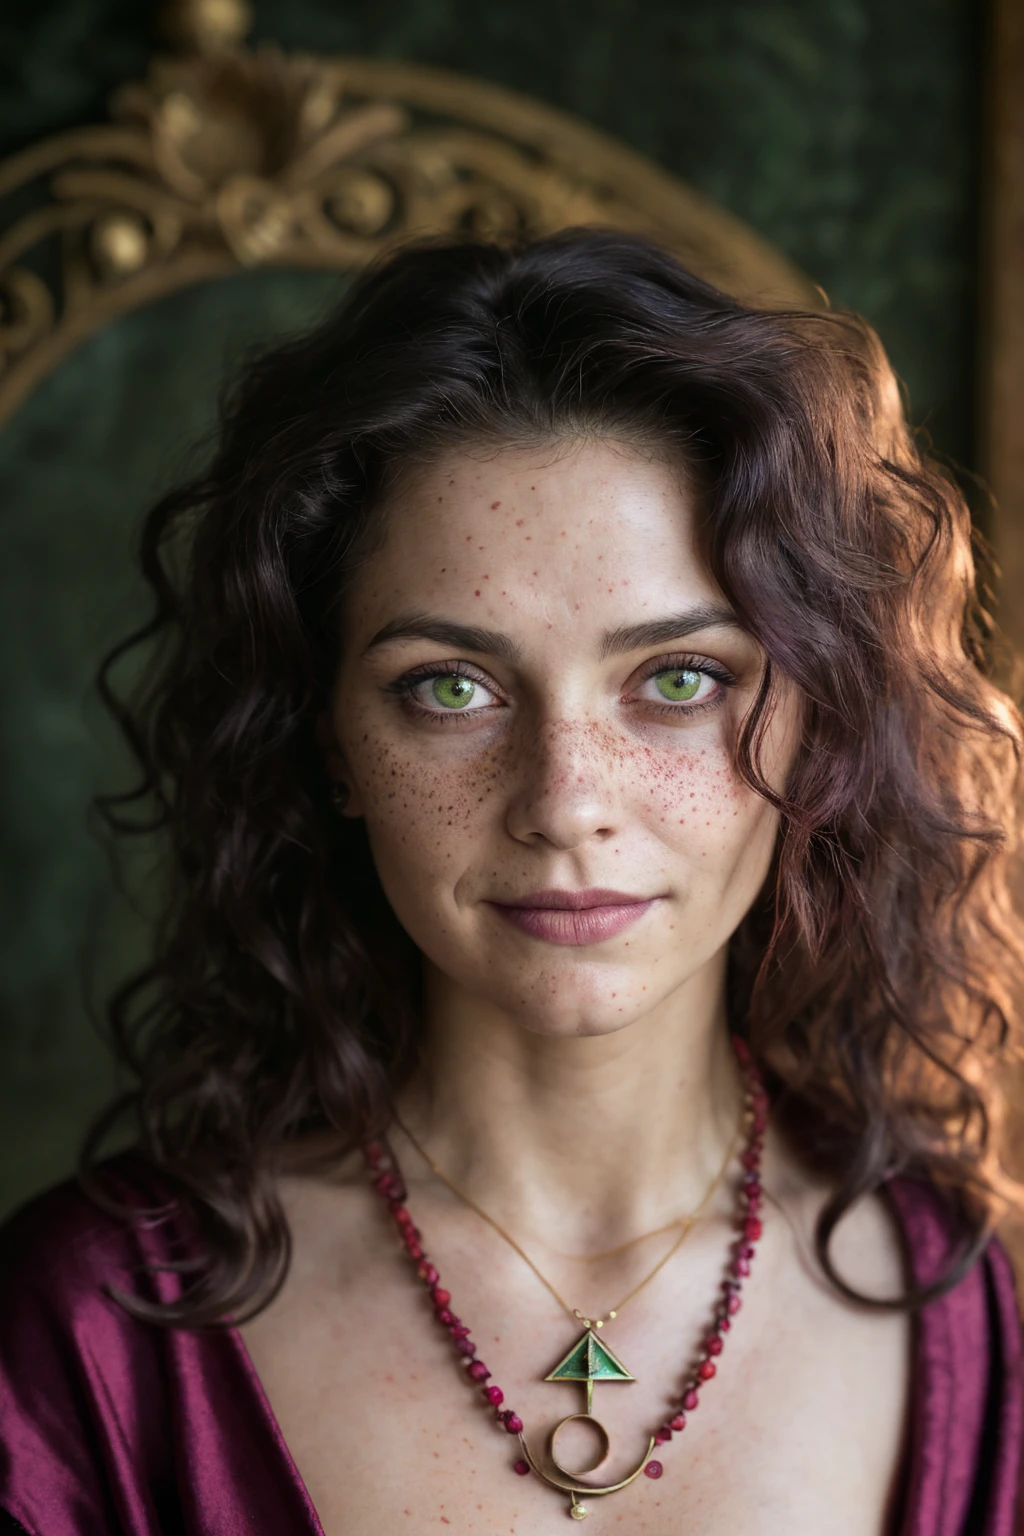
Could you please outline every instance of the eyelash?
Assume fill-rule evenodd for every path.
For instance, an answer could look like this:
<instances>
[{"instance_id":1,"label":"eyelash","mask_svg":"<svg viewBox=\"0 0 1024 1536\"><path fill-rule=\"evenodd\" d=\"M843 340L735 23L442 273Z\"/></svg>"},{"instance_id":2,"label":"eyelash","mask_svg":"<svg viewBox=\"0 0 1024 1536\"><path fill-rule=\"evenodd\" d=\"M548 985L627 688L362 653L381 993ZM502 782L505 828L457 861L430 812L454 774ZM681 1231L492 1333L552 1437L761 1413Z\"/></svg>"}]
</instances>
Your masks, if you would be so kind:
<instances>
[{"instance_id":1,"label":"eyelash","mask_svg":"<svg viewBox=\"0 0 1024 1536\"><path fill-rule=\"evenodd\" d=\"M464 677L495 693L496 689L487 676L464 661L440 665L428 663L411 670L385 687L385 691L398 697L403 707L422 718L448 723L467 719L467 713L479 714L485 711L437 710L421 705L414 697L414 691L421 683L438 678L454 676ZM735 685L735 678L726 668L705 658L682 654L655 659L647 665L637 683L638 687L655 675L676 670L690 670L712 678L719 686L710 697L694 705L666 703L662 705L652 700L640 701L648 708L664 716L696 716L718 707L722 701L722 690Z\"/></svg>"}]
</instances>

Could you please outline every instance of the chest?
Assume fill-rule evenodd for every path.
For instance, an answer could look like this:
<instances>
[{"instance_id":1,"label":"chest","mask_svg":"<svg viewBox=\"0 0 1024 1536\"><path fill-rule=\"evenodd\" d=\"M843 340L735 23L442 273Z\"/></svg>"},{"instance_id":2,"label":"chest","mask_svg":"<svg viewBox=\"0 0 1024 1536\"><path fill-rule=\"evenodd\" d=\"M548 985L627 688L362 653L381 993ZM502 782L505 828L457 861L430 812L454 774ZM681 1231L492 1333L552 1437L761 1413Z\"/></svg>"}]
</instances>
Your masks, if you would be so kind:
<instances>
[{"instance_id":1,"label":"chest","mask_svg":"<svg viewBox=\"0 0 1024 1536\"><path fill-rule=\"evenodd\" d=\"M640 1536L722 1536L744 1529L768 1536L813 1530L820 1536L888 1536L891 1501L905 1446L911 1337L906 1317L852 1308L807 1274L779 1247L746 1296L713 1379L683 1431L656 1452L665 1472L657 1481L642 1475L618 1493L584 1499L591 1533L626 1529ZM399 1256L354 1265L350 1282L326 1285L299 1275L274 1306L245 1328L245 1339L284 1436L328 1536L384 1536L452 1527L463 1536L507 1531L526 1536L564 1530L570 1500L533 1477L514 1473L520 1441L504 1432L465 1371ZM596 1383L592 1408L610 1436L609 1456L588 1480L612 1483L628 1475L644 1457L652 1430L666 1418L699 1338L715 1272L695 1254L686 1274L653 1289L604 1336L634 1380ZM579 1332L535 1294L513 1268L466 1273L462 1302L478 1351L524 1424L533 1452L542 1456L552 1427L586 1407L583 1383L544 1381ZM559 1453L575 1469L595 1460L586 1427L560 1436Z\"/></svg>"}]
</instances>

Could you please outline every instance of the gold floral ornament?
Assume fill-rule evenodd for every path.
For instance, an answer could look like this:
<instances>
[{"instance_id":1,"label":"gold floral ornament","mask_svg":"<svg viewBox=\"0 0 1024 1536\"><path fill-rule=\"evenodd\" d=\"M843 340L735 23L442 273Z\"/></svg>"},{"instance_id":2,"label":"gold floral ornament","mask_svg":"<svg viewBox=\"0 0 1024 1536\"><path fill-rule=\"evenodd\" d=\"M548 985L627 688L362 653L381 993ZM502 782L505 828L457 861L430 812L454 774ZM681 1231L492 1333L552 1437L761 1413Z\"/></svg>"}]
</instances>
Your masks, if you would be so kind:
<instances>
[{"instance_id":1,"label":"gold floral ornament","mask_svg":"<svg viewBox=\"0 0 1024 1536\"><path fill-rule=\"evenodd\" d=\"M819 305L820 292L746 226L637 155L566 115L484 83L420 66L285 54L274 47L243 47L250 16L244 0L178 0L165 12L165 31L185 53L154 58L145 80L124 85L112 98L110 123L59 134L0 164L0 209L13 192L36 201L0 234L0 420L85 336L117 315L188 284L250 266L352 270L412 238L473 236L496 240L538 236L574 224L605 224L651 234L679 253L693 268L732 291L774 302Z\"/></svg>"}]
</instances>

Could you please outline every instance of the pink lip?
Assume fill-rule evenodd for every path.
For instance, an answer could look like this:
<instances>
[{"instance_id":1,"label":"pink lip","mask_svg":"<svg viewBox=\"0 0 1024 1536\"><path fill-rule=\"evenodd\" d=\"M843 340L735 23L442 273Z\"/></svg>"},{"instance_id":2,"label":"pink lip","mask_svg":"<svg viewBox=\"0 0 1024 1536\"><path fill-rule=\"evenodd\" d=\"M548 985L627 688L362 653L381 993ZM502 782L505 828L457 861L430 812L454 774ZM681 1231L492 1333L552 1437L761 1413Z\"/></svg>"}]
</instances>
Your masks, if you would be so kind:
<instances>
[{"instance_id":1,"label":"pink lip","mask_svg":"<svg viewBox=\"0 0 1024 1536\"><path fill-rule=\"evenodd\" d=\"M615 935L639 919L658 898L646 899L608 888L591 888L583 891L547 890L528 893L513 903L489 903L510 923L534 937L558 944L578 946L599 942Z\"/></svg>"}]
</instances>

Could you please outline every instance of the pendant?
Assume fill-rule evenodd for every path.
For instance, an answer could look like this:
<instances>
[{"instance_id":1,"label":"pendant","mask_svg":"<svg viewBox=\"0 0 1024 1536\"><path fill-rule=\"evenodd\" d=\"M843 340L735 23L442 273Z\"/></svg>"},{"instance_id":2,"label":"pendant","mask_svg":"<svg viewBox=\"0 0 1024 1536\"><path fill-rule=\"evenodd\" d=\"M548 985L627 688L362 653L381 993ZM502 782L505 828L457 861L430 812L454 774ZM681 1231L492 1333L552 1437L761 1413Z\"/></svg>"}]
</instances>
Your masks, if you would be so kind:
<instances>
[{"instance_id":1,"label":"pendant","mask_svg":"<svg viewBox=\"0 0 1024 1536\"><path fill-rule=\"evenodd\" d=\"M610 1438L604 1426L591 1412L595 1382L627 1382L635 1379L590 1326L544 1380L551 1381L577 1380L586 1384L586 1412L569 1415L556 1425L549 1436L548 1457L555 1470L540 1464L529 1448L524 1431L518 1435L526 1461L536 1475L550 1486L570 1495L570 1518L581 1520L587 1517L587 1506L577 1500L577 1494L599 1496L621 1490L641 1475L657 1444L653 1435L639 1465L628 1476L612 1485L600 1486L579 1482L580 1476L596 1470L606 1459L610 1449ZM556 1445L558 1435L565 1425L582 1420L590 1421L599 1436L601 1448L597 1461L582 1472L571 1472L558 1461Z\"/></svg>"}]
</instances>

